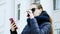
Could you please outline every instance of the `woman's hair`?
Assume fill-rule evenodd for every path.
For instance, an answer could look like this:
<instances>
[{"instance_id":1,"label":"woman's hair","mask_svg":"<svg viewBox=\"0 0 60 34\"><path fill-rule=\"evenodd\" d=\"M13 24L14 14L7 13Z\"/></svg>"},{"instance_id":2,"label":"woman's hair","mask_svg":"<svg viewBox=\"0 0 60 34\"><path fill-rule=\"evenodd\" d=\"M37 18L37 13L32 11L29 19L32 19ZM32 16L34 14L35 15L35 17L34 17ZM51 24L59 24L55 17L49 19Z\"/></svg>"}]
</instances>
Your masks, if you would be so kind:
<instances>
[{"instance_id":1,"label":"woman's hair","mask_svg":"<svg viewBox=\"0 0 60 34\"><path fill-rule=\"evenodd\" d=\"M38 9L42 9L43 11L43 8L41 4L35 3L30 4L33 5L31 4L37 5Z\"/></svg>"},{"instance_id":2,"label":"woman's hair","mask_svg":"<svg viewBox=\"0 0 60 34\"><path fill-rule=\"evenodd\" d=\"M50 32L50 34L53 34L52 22L52 20L50 16L49 15L49 20L51 25Z\"/></svg>"},{"instance_id":3,"label":"woman's hair","mask_svg":"<svg viewBox=\"0 0 60 34\"><path fill-rule=\"evenodd\" d=\"M51 25L50 32L50 34L53 34L52 25L52 20L50 16L49 17L49 21ZM43 11L43 8L41 4L35 3L33 3L30 5L34 5L32 4L37 5L38 9L42 9Z\"/></svg>"}]
</instances>

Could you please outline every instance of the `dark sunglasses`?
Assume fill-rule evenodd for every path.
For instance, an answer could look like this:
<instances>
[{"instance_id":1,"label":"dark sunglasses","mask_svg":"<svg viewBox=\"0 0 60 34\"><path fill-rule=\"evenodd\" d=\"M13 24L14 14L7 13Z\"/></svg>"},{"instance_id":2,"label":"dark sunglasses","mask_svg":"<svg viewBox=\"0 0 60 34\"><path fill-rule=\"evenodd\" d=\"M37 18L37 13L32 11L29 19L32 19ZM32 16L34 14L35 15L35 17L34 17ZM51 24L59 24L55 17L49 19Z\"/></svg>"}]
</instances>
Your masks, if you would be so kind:
<instances>
[{"instance_id":1,"label":"dark sunglasses","mask_svg":"<svg viewBox=\"0 0 60 34\"><path fill-rule=\"evenodd\" d=\"M32 8L31 10L33 14L35 10L35 9L36 8Z\"/></svg>"}]
</instances>

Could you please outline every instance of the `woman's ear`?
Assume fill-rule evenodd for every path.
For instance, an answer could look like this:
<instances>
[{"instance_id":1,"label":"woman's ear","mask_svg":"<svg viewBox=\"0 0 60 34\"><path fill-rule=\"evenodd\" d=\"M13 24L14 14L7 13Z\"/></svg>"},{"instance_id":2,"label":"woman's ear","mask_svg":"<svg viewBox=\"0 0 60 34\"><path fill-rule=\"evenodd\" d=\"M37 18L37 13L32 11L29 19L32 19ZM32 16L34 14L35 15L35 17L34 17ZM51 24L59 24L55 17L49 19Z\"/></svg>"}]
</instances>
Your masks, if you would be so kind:
<instances>
[{"instance_id":1,"label":"woman's ear","mask_svg":"<svg viewBox=\"0 0 60 34\"><path fill-rule=\"evenodd\" d=\"M40 13L44 10L40 9L39 8L40 12Z\"/></svg>"},{"instance_id":2,"label":"woman's ear","mask_svg":"<svg viewBox=\"0 0 60 34\"><path fill-rule=\"evenodd\" d=\"M43 9L38 9L41 11L43 11Z\"/></svg>"}]
</instances>

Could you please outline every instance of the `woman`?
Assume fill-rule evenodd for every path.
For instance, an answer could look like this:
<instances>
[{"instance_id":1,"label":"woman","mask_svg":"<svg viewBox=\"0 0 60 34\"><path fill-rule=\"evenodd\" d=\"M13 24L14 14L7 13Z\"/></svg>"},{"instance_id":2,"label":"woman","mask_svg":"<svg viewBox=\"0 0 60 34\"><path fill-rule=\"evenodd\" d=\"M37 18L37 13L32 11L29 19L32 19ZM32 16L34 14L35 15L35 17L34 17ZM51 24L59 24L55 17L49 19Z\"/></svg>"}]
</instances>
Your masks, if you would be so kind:
<instances>
[{"instance_id":1,"label":"woman","mask_svg":"<svg viewBox=\"0 0 60 34\"><path fill-rule=\"evenodd\" d=\"M28 16L27 20L27 24L25 28L23 30L21 34L52 34L51 31L52 33L51 24L52 22L49 15L48 15L46 11L43 11L43 9L42 5L36 3L32 3L30 6L29 10L28 11L27 10L28 14L27 18ZM17 32L15 28L16 28L15 24L13 22L11 25L11 31L10 29L11 33L12 34L17 34ZM15 27L14 28L14 26L15 26Z\"/></svg>"}]
</instances>

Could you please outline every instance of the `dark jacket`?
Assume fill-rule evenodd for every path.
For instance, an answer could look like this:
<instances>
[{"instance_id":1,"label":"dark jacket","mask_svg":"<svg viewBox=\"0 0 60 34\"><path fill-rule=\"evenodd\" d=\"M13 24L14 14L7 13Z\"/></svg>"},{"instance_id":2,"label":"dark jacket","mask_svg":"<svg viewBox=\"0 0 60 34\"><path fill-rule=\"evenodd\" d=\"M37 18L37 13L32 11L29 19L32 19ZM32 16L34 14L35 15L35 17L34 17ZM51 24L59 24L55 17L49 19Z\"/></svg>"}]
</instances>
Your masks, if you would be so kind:
<instances>
[{"instance_id":1,"label":"dark jacket","mask_svg":"<svg viewBox=\"0 0 60 34\"><path fill-rule=\"evenodd\" d=\"M48 16L47 12L43 11L42 12L39 16L37 16L32 19L27 18L29 19L27 19L27 24L25 28L23 30L21 34L50 34L50 28L51 26L49 22L49 14ZM12 32L11 30L11 34L17 34L17 32L16 31Z\"/></svg>"}]
</instances>

